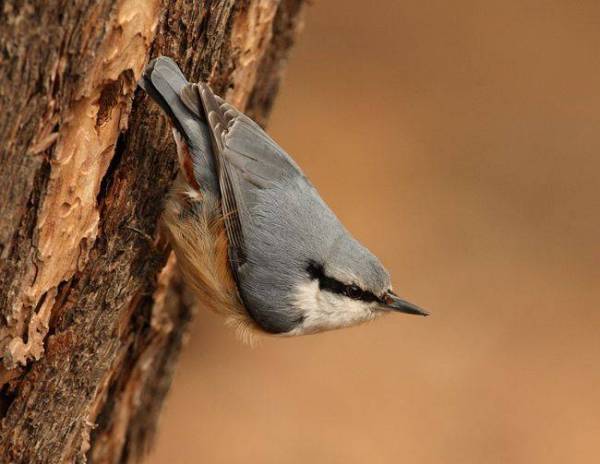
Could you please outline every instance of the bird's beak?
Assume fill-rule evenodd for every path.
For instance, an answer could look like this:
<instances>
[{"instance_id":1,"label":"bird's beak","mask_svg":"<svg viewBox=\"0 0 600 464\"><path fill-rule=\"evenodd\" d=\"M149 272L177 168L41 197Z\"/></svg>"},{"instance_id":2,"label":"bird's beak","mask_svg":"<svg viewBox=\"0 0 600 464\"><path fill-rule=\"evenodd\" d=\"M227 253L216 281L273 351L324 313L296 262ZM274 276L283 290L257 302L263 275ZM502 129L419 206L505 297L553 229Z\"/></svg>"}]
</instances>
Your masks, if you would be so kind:
<instances>
[{"instance_id":1,"label":"bird's beak","mask_svg":"<svg viewBox=\"0 0 600 464\"><path fill-rule=\"evenodd\" d=\"M429 312L426 311L411 303L401 299L394 292L388 291L383 298L383 308L390 310L411 314L424 316L428 316Z\"/></svg>"}]
</instances>

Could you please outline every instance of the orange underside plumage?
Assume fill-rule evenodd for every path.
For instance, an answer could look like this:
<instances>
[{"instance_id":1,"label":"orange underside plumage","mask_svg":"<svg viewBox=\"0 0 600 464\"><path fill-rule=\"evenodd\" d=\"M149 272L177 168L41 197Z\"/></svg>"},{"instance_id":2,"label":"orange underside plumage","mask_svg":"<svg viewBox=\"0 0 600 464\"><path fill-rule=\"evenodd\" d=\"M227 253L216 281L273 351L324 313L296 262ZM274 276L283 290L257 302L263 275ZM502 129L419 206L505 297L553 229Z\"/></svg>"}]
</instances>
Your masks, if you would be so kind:
<instances>
[{"instance_id":1,"label":"orange underside plumage","mask_svg":"<svg viewBox=\"0 0 600 464\"><path fill-rule=\"evenodd\" d=\"M228 256L228 242L219 201L203 197L201 192L191 187L180 175L166 201L162 219L172 247L176 255L178 263L186 281L197 296L200 305L225 316L227 324L234 326L241 338L250 343L256 324L248 315L240 300L236 284L231 273Z\"/></svg>"}]
</instances>

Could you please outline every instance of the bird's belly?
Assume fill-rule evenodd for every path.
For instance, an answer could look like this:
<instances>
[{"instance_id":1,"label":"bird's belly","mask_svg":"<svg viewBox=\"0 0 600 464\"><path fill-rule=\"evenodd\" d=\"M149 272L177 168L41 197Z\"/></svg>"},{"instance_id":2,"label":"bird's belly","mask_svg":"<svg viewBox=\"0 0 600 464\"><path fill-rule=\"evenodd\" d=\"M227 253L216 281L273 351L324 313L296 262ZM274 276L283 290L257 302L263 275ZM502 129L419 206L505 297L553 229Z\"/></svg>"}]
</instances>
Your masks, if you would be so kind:
<instances>
[{"instance_id":1,"label":"bird's belly","mask_svg":"<svg viewBox=\"0 0 600 464\"><path fill-rule=\"evenodd\" d=\"M231 273L228 256L228 243L219 201L211 195L191 188L185 182L177 181L167 199L162 217L164 228L176 256L179 267L186 283L196 294L200 305L227 317L227 322L244 331L253 323L240 301L236 284Z\"/></svg>"}]
</instances>

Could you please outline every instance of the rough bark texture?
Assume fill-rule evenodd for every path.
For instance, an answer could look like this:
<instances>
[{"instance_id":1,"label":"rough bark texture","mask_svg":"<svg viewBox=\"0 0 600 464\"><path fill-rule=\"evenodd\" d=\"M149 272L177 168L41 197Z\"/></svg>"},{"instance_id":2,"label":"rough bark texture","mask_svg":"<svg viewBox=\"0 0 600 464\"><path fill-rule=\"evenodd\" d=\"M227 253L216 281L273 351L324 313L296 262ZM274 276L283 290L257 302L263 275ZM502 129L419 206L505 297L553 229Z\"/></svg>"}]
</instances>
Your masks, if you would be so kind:
<instances>
[{"instance_id":1,"label":"rough bark texture","mask_svg":"<svg viewBox=\"0 0 600 464\"><path fill-rule=\"evenodd\" d=\"M191 315L192 301L187 298L165 246L158 239L157 222L163 197L177 170L168 122L135 84L150 57L162 54L172 56L192 80L208 80L217 92L264 123L276 92L283 64L300 20L303 0L192 1L188 0L0 0L0 418L0 463L127 462L141 455L151 441L156 422Z\"/></svg>"}]
</instances>

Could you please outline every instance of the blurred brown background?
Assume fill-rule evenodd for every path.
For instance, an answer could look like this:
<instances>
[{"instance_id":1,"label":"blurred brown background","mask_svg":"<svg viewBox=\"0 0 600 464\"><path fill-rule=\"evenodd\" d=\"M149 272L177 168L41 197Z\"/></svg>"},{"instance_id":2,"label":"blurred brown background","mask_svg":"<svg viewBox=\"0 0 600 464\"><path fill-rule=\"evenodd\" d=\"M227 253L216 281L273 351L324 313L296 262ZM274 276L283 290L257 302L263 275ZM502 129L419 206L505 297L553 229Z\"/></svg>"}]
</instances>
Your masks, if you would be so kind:
<instances>
[{"instance_id":1,"label":"blurred brown background","mask_svg":"<svg viewBox=\"0 0 600 464\"><path fill-rule=\"evenodd\" d=\"M377 1L319 0L309 9L305 29L293 53L284 84L271 119L270 133L295 157L348 228L389 266L398 293L434 312L426 319L396 314L359 328L296 339L267 339L254 350L240 344L217 316L199 312L164 412L158 443L149 463L537 463L600 463L600 8L598 1Z\"/></svg>"}]
</instances>

